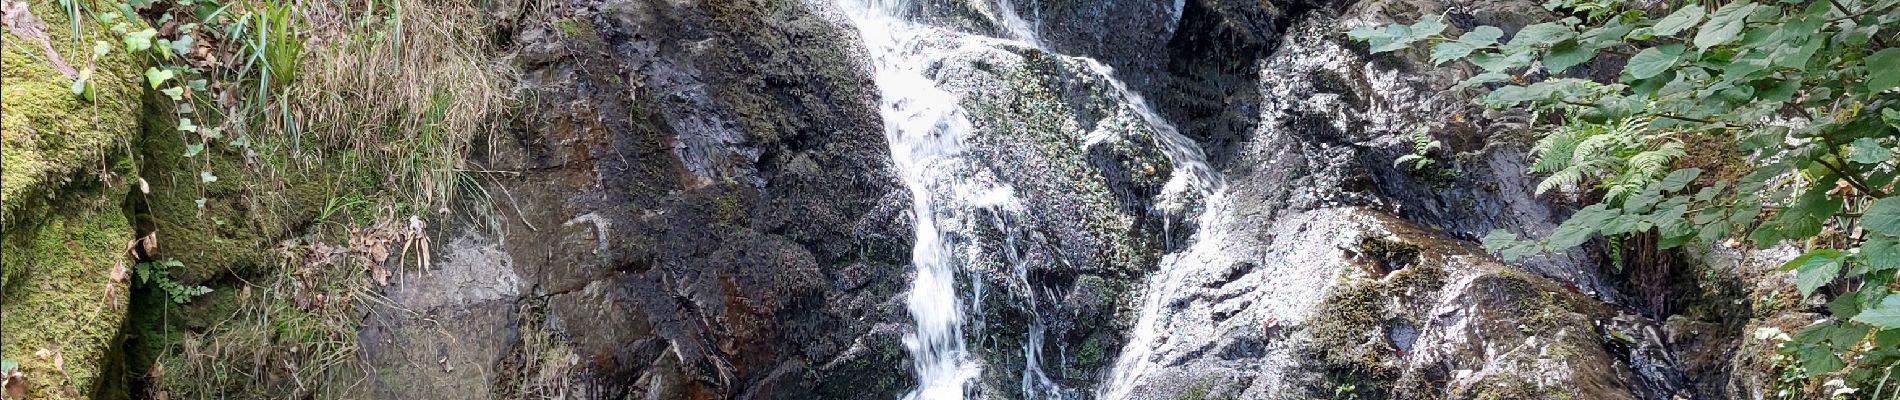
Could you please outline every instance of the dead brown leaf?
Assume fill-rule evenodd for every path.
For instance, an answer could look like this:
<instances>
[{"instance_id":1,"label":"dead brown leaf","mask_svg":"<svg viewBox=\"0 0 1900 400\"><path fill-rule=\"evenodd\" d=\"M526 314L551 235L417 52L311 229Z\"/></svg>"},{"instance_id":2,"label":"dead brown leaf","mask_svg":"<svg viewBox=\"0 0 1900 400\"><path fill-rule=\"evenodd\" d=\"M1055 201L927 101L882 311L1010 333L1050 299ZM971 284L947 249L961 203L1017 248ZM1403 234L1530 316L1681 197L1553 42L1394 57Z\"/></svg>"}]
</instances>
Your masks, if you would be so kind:
<instances>
[{"instance_id":1,"label":"dead brown leaf","mask_svg":"<svg viewBox=\"0 0 1900 400\"><path fill-rule=\"evenodd\" d=\"M7 374L3 380L0 380L0 387L4 387L5 396L10 399L18 399L26 397L29 383L27 381L25 375L17 370Z\"/></svg>"},{"instance_id":2,"label":"dead brown leaf","mask_svg":"<svg viewBox=\"0 0 1900 400\"><path fill-rule=\"evenodd\" d=\"M128 274L128 269L126 268L124 259L120 259L110 271L109 274L109 278L111 282L116 283L125 282Z\"/></svg>"},{"instance_id":3,"label":"dead brown leaf","mask_svg":"<svg viewBox=\"0 0 1900 400\"><path fill-rule=\"evenodd\" d=\"M37 16L32 13L27 2L23 0L0 0L0 22L4 23L7 31L37 44L46 54L50 64L70 79L77 79L79 75L58 53L52 46L48 37L44 30L45 25Z\"/></svg>"}]
</instances>

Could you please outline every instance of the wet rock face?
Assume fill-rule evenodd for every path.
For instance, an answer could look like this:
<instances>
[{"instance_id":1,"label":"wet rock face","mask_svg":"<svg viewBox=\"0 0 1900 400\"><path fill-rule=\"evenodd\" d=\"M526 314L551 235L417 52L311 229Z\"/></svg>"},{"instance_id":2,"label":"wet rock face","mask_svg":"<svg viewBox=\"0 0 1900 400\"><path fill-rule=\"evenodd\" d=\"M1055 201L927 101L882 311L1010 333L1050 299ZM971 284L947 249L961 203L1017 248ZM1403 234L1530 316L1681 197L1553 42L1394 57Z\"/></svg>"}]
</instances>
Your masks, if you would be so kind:
<instances>
[{"instance_id":1,"label":"wet rock face","mask_svg":"<svg viewBox=\"0 0 1900 400\"><path fill-rule=\"evenodd\" d=\"M517 51L527 100L514 129L489 136L470 161L494 173L483 178L493 212L482 219L434 229L439 261L428 274L413 273L389 298L408 311L380 310L363 332L366 358L383 369L366 391L379 396L466 393L469 397L565 395L583 398L890 398L909 385L896 324L906 323L895 297L902 291L909 240L902 205L905 195L891 174L872 86L853 37L828 3L769 0L662 1L611 0L546 2L496 6L504 37Z\"/></svg>"},{"instance_id":2,"label":"wet rock face","mask_svg":"<svg viewBox=\"0 0 1900 400\"><path fill-rule=\"evenodd\" d=\"M1562 393L1578 398L1658 398L1683 390L1685 380L1651 322L1616 304L1629 304L1605 280L1595 261L1577 250L1506 266L1471 246L1476 237L1496 227L1540 237L1562 219L1564 208L1531 192L1536 178L1525 175L1522 115L1487 113L1469 106L1464 95L1443 90L1472 72L1431 66L1420 53L1372 56L1340 34L1344 28L1445 12L1460 26L1499 25L1509 31L1541 18L1542 8L1530 2L1335 1L1304 13L1254 67L1259 101L1252 128L1230 150L1212 150L1233 186L1210 202L1194 245L1163 260L1148 301L1159 312L1152 327L1137 327L1136 360L1129 368L1147 371L1126 388L1131 398L1160 399L1190 394L1215 398L1331 398L1341 390L1367 398L1538 398ZM1438 167L1415 171L1393 165L1392 160L1410 151L1415 133L1443 142L1447 150L1431 154Z\"/></svg>"}]
</instances>

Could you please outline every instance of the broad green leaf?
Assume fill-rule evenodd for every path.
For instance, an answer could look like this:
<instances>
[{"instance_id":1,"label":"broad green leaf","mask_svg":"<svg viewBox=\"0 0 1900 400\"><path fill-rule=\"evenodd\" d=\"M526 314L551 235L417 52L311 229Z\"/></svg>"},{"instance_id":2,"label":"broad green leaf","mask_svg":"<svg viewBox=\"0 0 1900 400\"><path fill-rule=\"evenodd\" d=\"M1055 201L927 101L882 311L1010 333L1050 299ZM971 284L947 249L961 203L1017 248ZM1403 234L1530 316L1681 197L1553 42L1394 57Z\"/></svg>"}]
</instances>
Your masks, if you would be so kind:
<instances>
[{"instance_id":1,"label":"broad green leaf","mask_svg":"<svg viewBox=\"0 0 1900 400\"><path fill-rule=\"evenodd\" d=\"M1461 90L1467 89L1481 85L1502 82L1506 81L1510 79L1510 75L1497 72L1487 72L1473 76L1462 81L1453 87L1456 89Z\"/></svg>"},{"instance_id":2,"label":"broad green leaf","mask_svg":"<svg viewBox=\"0 0 1900 400\"><path fill-rule=\"evenodd\" d=\"M1546 55L1544 61L1544 68L1551 74L1559 74L1577 65L1587 62L1596 55L1596 51L1585 47L1573 40L1566 40L1553 46Z\"/></svg>"},{"instance_id":3,"label":"broad green leaf","mask_svg":"<svg viewBox=\"0 0 1900 400\"><path fill-rule=\"evenodd\" d=\"M1577 32L1573 27L1559 22L1547 22L1524 27L1507 43L1507 47L1528 47L1550 45L1576 36Z\"/></svg>"},{"instance_id":4,"label":"broad green leaf","mask_svg":"<svg viewBox=\"0 0 1900 400\"><path fill-rule=\"evenodd\" d=\"M1701 22L1706 14L1706 9L1698 4L1692 4L1676 11L1657 21L1651 29L1652 34L1658 36L1671 36L1690 28Z\"/></svg>"},{"instance_id":5,"label":"broad green leaf","mask_svg":"<svg viewBox=\"0 0 1900 400\"><path fill-rule=\"evenodd\" d=\"M1481 244L1487 252L1497 253L1502 250L1507 246L1514 244L1518 241L1518 237L1514 234L1508 231L1501 229L1494 229L1481 239Z\"/></svg>"},{"instance_id":6,"label":"broad green leaf","mask_svg":"<svg viewBox=\"0 0 1900 400\"><path fill-rule=\"evenodd\" d=\"M1742 1L1728 4L1713 12L1709 17L1708 21L1702 24L1693 40L1694 45L1699 49L1706 49L1733 41L1742 31L1745 27L1745 19L1754 12L1757 5L1752 2Z\"/></svg>"},{"instance_id":7,"label":"broad green leaf","mask_svg":"<svg viewBox=\"0 0 1900 400\"><path fill-rule=\"evenodd\" d=\"M1684 188L1701 174L1702 170L1695 168L1687 168L1674 171L1664 177L1660 183L1662 190L1670 192L1678 191Z\"/></svg>"},{"instance_id":8,"label":"broad green leaf","mask_svg":"<svg viewBox=\"0 0 1900 400\"><path fill-rule=\"evenodd\" d=\"M1597 229L1619 214L1617 210L1608 209L1604 204L1595 204L1580 210L1560 225L1546 238L1547 244L1546 249L1555 250L1567 249L1581 245L1597 233Z\"/></svg>"},{"instance_id":9,"label":"broad green leaf","mask_svg":"<svg viewBox=\"0 0 1900 400\"><path fill-rule=\"evenodd\" d=\"M1870 92L1879 93L1895 87L1900 87L1900 48L1889 48L1878 51L1866 58L1867 70L1867 86Z\"/></svg>"},{"instance_id":10,"label":"broad green leaf","mask_svg":"<svg viewBox=\"0 0 1900 400\"><path fill-rule=\"evenodd\" d=\"M1463 58L1469 55L1476 47L1461 41L1445 41L1437 44L1433 46L1431 56L1431 62L1435 64L1439 64Z\"/></svg>"},{"instance_id":11,"label":"broad green leaf","mask_svg":"<svg viewBox=\"0 0 1900 400\"><path fill-rule=\"evenodd\" d=\"M174 72L168 69L161 69L154 67L148 67L145 75L152 89L156 89L165 82L168 81L174 77Z\"/></svg>"},{"instance_id":12,"label":"broad green leaf","mask_svg":"<svg viewBox=\"0 0 1900 400\"><path fill-rule=\"evenodd\" d=\"M1462 42L1475 47L1487 47L1496 44L1498 39L1502 37L1503 33L1501 29L1493 26L1479 26L1461 35L1456 41Z\"/></svg>"},{"instance_id":13,"label":"broad green leaf","mask_svg":"<svg viewBox=\"0 0 1900 400\"><path fill-rule=\"evenodd\" d=\"M1863 137L1856 140L1851 144L1848 156L1848 160L1856 163L1867 164L1877 164L1885 162L1892 159L1892 154L1891 150L1881 145L1875 139L1868 137Z\"/></svg>"},{"instance_id":14,"label":"broad green leaf","mask_svg":"<svg viewBox=\"0 0 1900 400\"><path fill-rule=\"evenodd\" d=\"M1877 200L1866 208L1860 221L1861 226L1867 230L1892 236L1900 236L1900 200L1890 197Z\"/></svg>"},{"instance_id":15,"label":"broad green leaf","mask_svg":"<svg viewBox=\"0 0 1900 400\"><path fill-rule=\"evenodd\" d=\"M1885 330L1900 329L1900 295L1890 295L1873 307L1863 310L1851 319L1853 321L1866 324Z\"/></svg>"},{"instance_id":16,"label":"broad green leaf","mask_svg":"<svg viewBox=\"0 0 1900 400\"><path fill-rule=\"evenodd\" d=\"M169 98L175 101L181 101L184 88L180 87L173 87L169 88L160 90L164 94Z\"/></svg>"},{"instance_id":17,"label":"broad green leaf","mask_svg":"<svg viewBox=\"0 0 1900 400\"><path fill-rule=\"evenodd\" d=\"M182 118L178 121L177 130L185 132L197 132L199 129L190 118Z\"/></svg>"},{"instance_id":18,"label":"broad green leaf","mask_svg":"<svg viewBox=\"0 0 1900 400\"><path fill-rule=\"evenodd\" d=\"M200 178L202 183L212 183L217 181L218 177L209 171L201 171Z\"/></svg>"},{"instance_id":19,"label":"broad green leaf","mask_svg":"<svg viewBox=\"0 0 1900 400\"><path fill-rule=\"evenodd\" d=\"M104 56L109 53L112 47L108 42L102 41L96 41L94 46L92 55L94 59ZM117 15L115 14L107 14L110 15Z\"/></svg>"},{"instance_id":20,"label":"broad green leaf","mask_svg":"<svg viewBox=\"0 0 1900 400\"><path fill-rule=\"evenodd\" d=\"M1629 60L1625 68L1625 73L1636 79L1646 79L1657 75L1673 67L1679 60L1684 49L1679 43L1644 49Z\"/></svg>"},{"instance_id":21,"label":"broad green leaf","mask_svg":"<svg viewBox=\"0 0 1900 400\"><path fill-rule=\"evenodd\" d=\"M1832 351L1832 347L1821 343L1827 336L1803 335L1809 339L1796 338L1795 343L1790 343L1791 346L1795 346L1794 351L1796 358L1802 369L1806 373L1805 377L1813 377L1842 369L1847 365Z\"/></svg>"},{"instance_id":22,"label":"broad green leaf","mask_svg":"<svg viewBox=\"0 0 1900 400\"><path fill-rule=\"evenodd\" d=\"M1900 268L1900 241L1891 236L1875 234L1863 243L1859 254L1862 261L1868 264L1870 271L1882 271L1891 269Z\"/></svg>"},{"instance_id":23,"label":"broad green leaf","mask_svg":"<svg viewBox=\"0 0 1900 400\"><path fill-rule=\"evenodd\" d=\"M1845 255L1841 250L1833 249L1816 249L1808 252L1784 264L1782 270L1795 270L1797 287L1804 296L1811 296L1815 290L1831 282L1839 275Z\"/></svg>"},{"instance_id":24,"label":"broad green leaf","mask_svg":"<svg viewBox=\"0 0 1900 400\"><path fill-rule=\"evenodd\" d=\"M1414 41L1440 34L1448 27L1441 15L1432 14L1423 16L1415 23L1410 26L1410 34L1414 39Z\"/></svg>"},{"instance_id":25,"label":"broad green leaf","mask_svg":"<svg viewBox=\"0 0 1900 400\"><path fill-rule=\"evenodd\" d=\"M1881 111L1882 115L1882 120L1891 127L1896 129L1900 129L1900 111L1897 111L1891 108L1886 108Z\"/></svg>"},{"instance_id":26,"label":"broad green leaf","mask_svg":"<svg viewBox=\"0 0 1900 400\"><path fill-rule=\"evenodd\" d=\"M1488 72L1500 72L1529 65L1534 58L1534 52L1523 48L1516 48L1494 53L1484 53L1473 55L1470 60L1474 64L1484 69Z\"/></svg>"},{"instance_id":27,"label":"broad green leaf","mask_svg":"<svg viewBox=\"0 0 1900 400\"><path fill-rule=\"evenodd\" d=\"M151 48L153 38L157 35L157 31L152 28L147 28L139 31L127 33L123 39L124 44L129 52L145 51Z\"/></svg>"},{"instance_id":28,"label":"broad green leaf","mask_svg":"<svg viewBox=\"0 0 1900 400\"><path fill-rule=\"evenodd\" d=\"M188 157L194 157L199 154L202 153L205 147L203 144L187 144L186 149L183 156Z\"/></svg>"}]
</instances>

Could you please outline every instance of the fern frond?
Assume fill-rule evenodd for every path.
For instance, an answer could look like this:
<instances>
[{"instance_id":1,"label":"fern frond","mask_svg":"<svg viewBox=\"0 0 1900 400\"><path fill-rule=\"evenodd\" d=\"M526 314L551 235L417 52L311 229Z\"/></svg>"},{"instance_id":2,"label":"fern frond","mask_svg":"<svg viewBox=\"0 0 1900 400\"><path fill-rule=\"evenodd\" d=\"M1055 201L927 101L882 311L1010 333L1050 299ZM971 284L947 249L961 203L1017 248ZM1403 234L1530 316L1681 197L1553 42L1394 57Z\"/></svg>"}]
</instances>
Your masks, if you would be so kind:
<instances>
[{"instance_id":1,"label":"fern frond","mask_svg":"<svg viewBox=\"0 0 1900 400\"><path fill-rule=\"evenodd\" d=\"M1549 173L1568 168L1571 164L1575 149L1581 138L1576 130L1562 127L1541 138L1532 146L1531 153L1533 160L1531 171L1538 173Z\"/></svg>"}]
</instances>

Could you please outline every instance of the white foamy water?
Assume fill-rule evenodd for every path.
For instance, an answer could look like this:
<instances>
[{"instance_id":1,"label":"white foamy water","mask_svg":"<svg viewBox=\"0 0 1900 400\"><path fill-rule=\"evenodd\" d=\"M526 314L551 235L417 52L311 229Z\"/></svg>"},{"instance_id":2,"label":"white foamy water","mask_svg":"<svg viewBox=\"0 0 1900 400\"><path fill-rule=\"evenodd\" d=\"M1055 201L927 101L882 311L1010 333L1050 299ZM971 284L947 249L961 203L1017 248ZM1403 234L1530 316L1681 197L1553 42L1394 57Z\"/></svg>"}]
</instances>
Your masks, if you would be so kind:
<instances>
[{"instance_id":1,"label":"white foamy water","mask_svg":"<svg viewBox=\"0 0 1900 400\"><path fill-rule=\"evenodd\" d=\"M983 162L968 159L964 142L977 133L957 96L929 77L930 68L948 53L964 48L995 47L1002 43L1041 49L1033 21L1022 19L1008 0L999 0L996 5L1009 38L1001 39L955 33L910 21L904 11L912 5L906 0L838 0L863 38L871 59L881 97L881 111L894 164L910 193L915 227L911 261L916 271L905 301L916 328L904 338L919 385L904 397L908 400L958 400L973 396L973 382L983 368L964 339L966 326L980 333L983 321L969 318L984 289L977 271L966 271L965 260L974 259L980 250L962 237L978 223L992 224L1004 236L1004 260L1010 264L1009 285L1031 297L1024 302L1032 316L1022 352L1025 359L1021 385L1025 398L1072 398L1076 394L1061 387L1044 372L1043 340L1047 328L1041 318L1018 242L1017 216L1028 212L1011 187L1001 183ZM1157 203L1171 212L1221 186L1219 178L1204 162L1199 148L1150 110L1144 100L1113 78L1111 69L1093 60L1077 58L1110 83L1111 89L1159 138L1176 171ZM958 272L969 272L969 296L958 296ZM1079 152L1100 140L1090 138Z\"/></svg>"}]
</instances>

